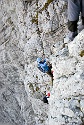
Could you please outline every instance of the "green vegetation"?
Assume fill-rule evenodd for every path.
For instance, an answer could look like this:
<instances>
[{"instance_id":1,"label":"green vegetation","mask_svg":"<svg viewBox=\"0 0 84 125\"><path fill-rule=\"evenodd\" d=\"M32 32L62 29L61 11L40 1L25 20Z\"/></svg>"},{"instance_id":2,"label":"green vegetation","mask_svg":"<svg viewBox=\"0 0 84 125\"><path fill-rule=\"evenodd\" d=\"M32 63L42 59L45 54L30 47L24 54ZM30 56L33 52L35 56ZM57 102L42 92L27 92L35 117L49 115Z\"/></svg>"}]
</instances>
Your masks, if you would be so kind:
<instances>
[{"instance_id":1,"label":"green vegetation","mask_svg":"<svg viewBox=\"0 0 84 125\"><path fill-rule=\"evenodd\" d=\"M37 11L37 12L36 16L32 17L32 23L36 23L34 24L38 25L38 12L40 13L48 7L51 2L53 2L53 0L47 0L47 1L44 6L41 10ZM36 5L38 6L38 2Z\"/></svg>"},{"instance_id":2,"label":"green vegetation","mask_svg":"<svg viewBox=\"0 0 84 125\"><path fill-rule=\"evenodd\" d=\"M36 87L36 91L39 91L39 87Z\"/></svg>"},{"instance_id":3,"label":"green vegetation","mask_svg":"<svg viewBox=\"0 0 84 125\"><path fill-rule=\"evenodd\" d=\"M8 23L12 25L13 25L13 21L12 21L10 16L7 20Z\"/></svg>"},{"instance_id":4,"label":"green vegetation","mask_svg":"<svg viewBox=\"0 0 84 125\"><path fill-rule=\"evenodd\" d=\"M66 44L64 42L63 47L64 49Z\"/></svg>"},{"instance_id":5,"label":"green vegetation","mask_svg":"<svg viewBox=\"0 0 84 125\"><path fill-rule=\"evenodd\" d=\"M33 86L33 83L30 83L29 86L30 90L34 93L34 92L39 91L40 88L35 84Z\"/></svg>"},{"instance_id":6,"label":"green vegetation","mask_svg":"<svg viewBox=\"0 0 84 125\"><path fill-rule=\"evenodd\" d=\"M32 18L32 23L34 23L38 25L38 11L36 15L36 16Z\"/></svg>"},{"instance_id":7,"label":"green vegetation","mask_svg":"<svg viewBox=\"0 0 84 125\"><path fill-rule=\"evenodd\" d=\"M36 74L36 79L38 79L38 76Z\"/></svg>"},{"instance_id":8,"label":"green vegetation","mask_svg":"<svg viewBox=\"0 0 84 125\"><path fill-rule=\"evenodd\" d=\"M83 49L80 53L80 56L83 57L84 55L84 51Z\"/></svg>"},{"instance_id":9,"label":"green vegetation","mask_svg":"<svg viewBox=\"0 0 84 125\"><path fill-rule=\"evenodd\" d=\"M80 103L80 100L77 101Z\"/></svg>"},{"instance_id":10,"label":"green vegetation","mask_svg":"<svg viewBox=\"0 0 84 125\"><path fill-rule=\"evenodd\" d=\"M72 99L70 98L68 98L68 101Z\"/></svg>"},{"instance_id":11,"label":"green vegetation","mask_svg":"<svg viewBox=\"0 0 84 125\"><path fill-rule=\"evenodd\" d=\"M44 6L41 10L42 11L46 9L49 5L52 1L53 3L53 0L47 0L47 1Z\"/></svg>"},{"instance_id":12,"label":"green vegetation","mask_svg":"<svg viewBox=\"0 0 84 125\"><path fill-rule=\"evenodd\" d=\"M12 31L15 30L15 27L12 27Z\"/></svg>"},{"instance_id":13,"label":"green vegetation","mask_svg":"<svg viewBox=\"0 0 84 125\"><path fill-rule=\"evenodd\" d=\"M30 83L29 86L29 87L34 93L34 88L32 83Z\"/></svg>"}]
</instances>

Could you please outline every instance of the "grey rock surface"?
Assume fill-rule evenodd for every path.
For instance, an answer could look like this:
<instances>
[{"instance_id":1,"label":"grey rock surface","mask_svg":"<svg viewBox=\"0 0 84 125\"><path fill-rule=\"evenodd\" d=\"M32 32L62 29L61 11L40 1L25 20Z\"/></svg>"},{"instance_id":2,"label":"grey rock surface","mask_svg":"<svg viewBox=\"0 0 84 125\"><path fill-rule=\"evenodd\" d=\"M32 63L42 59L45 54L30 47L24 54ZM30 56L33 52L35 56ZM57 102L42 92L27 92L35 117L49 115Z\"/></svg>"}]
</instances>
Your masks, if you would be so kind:
<instances>
[{"instance_id":1,"label":"grey rock surface","mask_svg":"<svg viewBox=\"0 0 84 125\"><path fill-rule=\"evenodd\" d=\"M67 1L57 0L15 0L1 0L0 3L0 125L53 125L80 125L84 120L84 85L83 87L84 79L84 58L83 54L84 48L84 31L81 32L72 43L65 44L63 39L67 32ZM44 57L49 59L52 64L54 73L54 78L53 85L52 87L52 82L50 77L46 74L41 73L38 69L36 61L37 57ZM42 100L44 95L49 91L51 92L51 96L49 100L49 104L44 104Z\"/></svg>"}]
</instances>

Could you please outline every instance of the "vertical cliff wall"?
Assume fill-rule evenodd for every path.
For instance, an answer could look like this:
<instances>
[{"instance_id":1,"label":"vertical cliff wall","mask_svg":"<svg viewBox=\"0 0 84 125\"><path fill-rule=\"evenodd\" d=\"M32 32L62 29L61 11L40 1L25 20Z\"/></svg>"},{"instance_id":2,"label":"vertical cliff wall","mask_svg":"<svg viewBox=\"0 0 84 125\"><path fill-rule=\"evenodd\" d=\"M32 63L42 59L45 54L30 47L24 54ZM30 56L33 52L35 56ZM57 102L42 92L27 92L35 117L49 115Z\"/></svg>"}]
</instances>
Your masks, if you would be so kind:
<instances>
[{"instance_id":1,"label":"vertical cliff wall","mask_svg":"<svg viewBox=\"0 0 84 125\"><path fill-rule=\"evenodd\" d=\"M25 70L24 72L25 67L24 58L24 45L26 41L25 40L25 27L23 13L23 9L24 7L22 1L16 1L18 0L11 1L13 0L8 1L2 0L0 2L0 124L4 123L13 124L23 125L26 124L34 125L35 123L34 112L32 108L32 104L28 99L27 94L25 90L24 83L24 77Z\"/></svg>"},{"instance_id":2,"label":"vertical cliff wall","mask_svg":"<svg viewBox=\"0 0 84 125\"><path fill-rule=\"evenodd\" d=\"M55 1L43 0L39 1L35 0L12 0L8 1L2 0L0 2L0 122L5 124L6 123L21 125L46 124L48 124L44 122L47 120L48 116L46 109L48 109L48 107L43 104L42 99L44 92L50 89L52 82L51 84L51 79L47 75L40 72L36 67L36 57L45 55L44 56L49 58L51 54L51 45L56 41L53 41L52 34L54 34L58 28L66 22L62 17L66 17L65 14L66 4L63 2ZM59 15L60 12L60 17Z\"/></svg>"},{"instance_id":3,"label":"vertical cliff wall","mask_svg":"<svg viewBox=\"0 0 84 125\"><path fill-rule=\"evenodd\" d=\"M56 107L57 102L62 101L58 93L59 87L62 87L62 82L59 86L57 89L58 82L63 80L70 86L69 82L70 76L67 79L66 72L64 76L63 74L62 67L66 65L65 62L70 62L70 69L72 77L75 71L79 72L79 68L75 70L75 68L75 64L79 64L76 62L80 59L76 56L77 60L71 55L68 58L69 54L67 47L67 45L63 42L63 38L67 31L66 25L67 21L67 2L60 0L26 0L1 0L0 3L0 124L4 124L25 125L49 125L55 124L61 125L61 119L64 125L68 123L63 119L66 115L67 119L69 118L66 114L63 118L61 113L58 112L60 120L59 121L56 113L59 107ZM43 56L48 59L52 62L54 73L54 82L52 87L52 82L50 77L46 74L41 73L37 68L36 59L37 57L41 57ZM45 91L51 91L51 96L49 105L44 104L42 100ZM83 113L77 117L77 125L79 125L81 117L83 119ZM78 99L81 105L83 110L83 98ZM58 57L64 52L66 56L62 58ZM61 90L63 95L66 95L66 92ZM75 98L71 101L73 101L77 99L72 95L69 96ZM80 60L80 66L83 65L83 59L82 62ZM72 125L74 120L70 121ZM56 119L54 118L54 114L54 110ZM83 79L83 74L80 73ZM55 98L56 103L55 103L53 98ZM63 97L62 99L68 100ZM72 49L74 49L70 48L70 53ZM84 49L80 50L83 52ZM79 88L81 89L80 83ZM68 86L66 84L65 88ZM69 95L69 90L67 92ZM73 64L74 67L71 67ZM59 74L62 72L62 75ZM80 47L81 41L79 45ZM64 108L64 104L63 106L62 108ZM82 59L84 58L79 57ZM56 93L55 88L57 91ZM51 107L54 106L55 108ZM82 85L82 80L81 83Z\"/></svg>"},{"instance_id":4,"label":"vertical cliff wall","mask_svg":"<svg viewBox=\"0 0 84 125\"><path fill-rule=\"evenodd\" d=\"M52 61L54 73L54 80L52 92L50 100L50 106L49 125L53 124L56 125L80 125L84 124L84 29L73 41L67 44L63 42L65 45L65 47L61 49L57 49L60 48L60 46L59 42L55 44L55 46L53 50L54 55L53 53ZM59 50L58 51L58 53L54 52L57 50ZM62 45L62 40L61 43Z\"/></svg>"}]
</instances>

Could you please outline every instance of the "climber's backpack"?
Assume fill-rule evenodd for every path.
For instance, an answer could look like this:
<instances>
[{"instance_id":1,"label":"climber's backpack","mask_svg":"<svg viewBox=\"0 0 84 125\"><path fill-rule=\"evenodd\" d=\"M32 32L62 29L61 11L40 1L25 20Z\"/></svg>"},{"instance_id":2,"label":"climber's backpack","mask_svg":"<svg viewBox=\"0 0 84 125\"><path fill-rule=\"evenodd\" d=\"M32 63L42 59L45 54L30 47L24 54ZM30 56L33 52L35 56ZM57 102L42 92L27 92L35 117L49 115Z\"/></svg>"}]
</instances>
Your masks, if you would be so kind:
<instances>
[{"instance_id":1,"label":"climber's backpack","mask_svg":"<svg viewBox=\"0 0 84 125\"><path fill-rule=\"evenodd\" d=\"M45 70L39 65L38 64L38 68L41 72L45 73Z\"/></svg>"}]
</instances>

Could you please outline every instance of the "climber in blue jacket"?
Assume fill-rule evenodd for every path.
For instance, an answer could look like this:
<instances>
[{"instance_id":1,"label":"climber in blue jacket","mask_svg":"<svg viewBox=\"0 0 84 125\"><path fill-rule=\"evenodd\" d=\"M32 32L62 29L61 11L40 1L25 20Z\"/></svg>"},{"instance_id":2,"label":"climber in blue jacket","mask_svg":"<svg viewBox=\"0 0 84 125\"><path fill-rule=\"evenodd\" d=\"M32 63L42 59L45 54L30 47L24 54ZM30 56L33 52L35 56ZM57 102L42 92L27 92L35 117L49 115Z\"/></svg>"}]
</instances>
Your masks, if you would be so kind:
<instances>
[{"instance_id":1,"label":"climber in blue jacket","mask_svg":"<svg viewBox=\"0 0 84 125\"><path fill-rule=\"evenodd\" d=\"M37 58L37 62L38 68L41 72L46 73L52 77L53 77L53 74L51 70L52 69L52 65L45 59L44 60L41 58Z\"/></svg>"}]
</instances>

